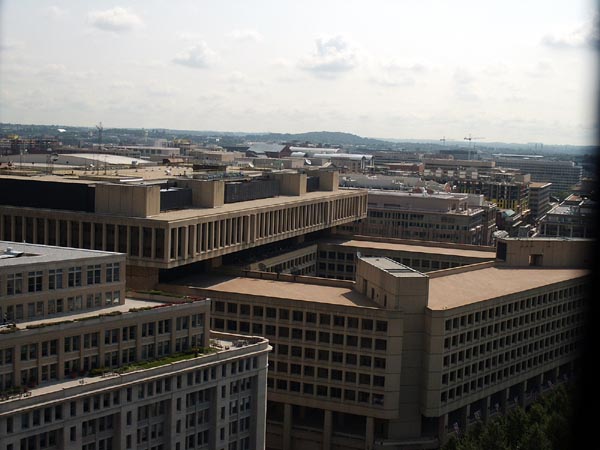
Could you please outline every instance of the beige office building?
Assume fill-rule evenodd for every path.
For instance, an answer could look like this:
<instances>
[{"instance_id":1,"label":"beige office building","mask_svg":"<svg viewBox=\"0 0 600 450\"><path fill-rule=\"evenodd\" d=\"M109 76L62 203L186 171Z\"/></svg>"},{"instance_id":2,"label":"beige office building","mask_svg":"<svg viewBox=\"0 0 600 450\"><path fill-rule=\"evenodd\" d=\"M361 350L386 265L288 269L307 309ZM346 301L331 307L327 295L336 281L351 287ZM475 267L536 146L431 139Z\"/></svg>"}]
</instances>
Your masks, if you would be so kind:
<instances>
[{"instance_id":1,"label":"beige office building","mask_svg":"<svg viewBox=\"0 0 600 450\"><path fill-rule=\"evenodd\" d=\"M305 173L284 171L272 173L260 178L193 179L184 177L169 181L112 180L112 182L62 177L39 177L35 178L0 176L0 238L13 241L120 252L127 255L128 286L148 289L159 281L159 269L170 269L208 260L214 265L219 265L221 256L274 242L293 238L301 240L305 234L352 222L365 217L367 200L365 191L338 191L338 172L320 171Z\"/></svg>"},{"instance_id":2,"label":"beige office building","mask_svg":"<svg viewBox=\"0 0 600 450\"><path fill-rule=\"evenodd\" d=\"M274 349L269 359L267 449L315 449L436 448L450 434L517 404L527 404L539 391L551 388L573 374L581 337L588 272L584 268L589 240L560 240L504 239L498 244L497 260L422 273L383 257L358 257L356 282L276 274L247 272L247 277L189 277L161 288L213 298L212 325L215 330L268 337Z\"/></svg>"},{"instance_id":3,"label":"beige office building","mask_svg":"<svg viewBox=\"0 0 600 450\"><path fill-rule=\"evenodd\" d=\"M69 449L101 450L142 448L156 450L179 449L264 449L268 342L264 338L209 332L210 300L199 298L173 298L146 300L126 299L124 293L125 255L97 251L0 242L0 304L11 316L0 325L0 450Z\"/></svg>"},{"instance_id":4,"label":"beige office building","mask_svg":"<svg viewBox=\"0 0 600 450\"><path fill-rule=\"evenodd\" d=\"M403 239L445 242L474 245L492 245L491 237L495 224L495 215L489 213L489 207L481 201L476 205L471 204L473 199L466 194L433 193L435 194L400 192L381 190L370 190L368 196L368 205L367 218L359 223L340 227L341 231L355 234Z\"/></svg>"}]
</instances>

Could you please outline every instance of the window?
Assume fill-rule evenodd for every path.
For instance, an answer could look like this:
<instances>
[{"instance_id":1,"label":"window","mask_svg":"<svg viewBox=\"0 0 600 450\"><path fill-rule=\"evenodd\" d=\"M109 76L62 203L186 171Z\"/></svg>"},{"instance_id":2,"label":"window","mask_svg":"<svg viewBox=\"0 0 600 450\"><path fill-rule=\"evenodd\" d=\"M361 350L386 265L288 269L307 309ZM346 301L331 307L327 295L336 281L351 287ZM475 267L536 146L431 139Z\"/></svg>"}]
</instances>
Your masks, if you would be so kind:
<instances>
[{"instance_id":1,"label":"window","mask_svg":"<svg viewBox=\"0 0 600 450\"><path fill-rule=\"evenodd\" d=\"M87 267L87 284L89 285L100 284L101 282L101 265L92 265Z\"/></svg>"},{"instance_id":2,"label":"window","mask_svg":"<svg viewBox=\"0 0 600 450\"><path fill-rule=\"evenodd\" d=\"M82 282L81 267L72 267L68 269L68 287L78 287L82 286Z\"/></svg>"},{"instance_id":3,"label":"window","mask_svg":"<svg viewBox=\"0 0 600 450\"><path fill-rule=\"evenodd\" d=\"M41 271L33 271L28 273L28 292L38 292L42 290L42 284L43 272Z\"/></svg>"},{"instance_id":4,"label":"window","mask_svg":"<svg viewBox=\"0 0 600 450\"><path fill-rule=\"evenodd\" d=\"M22 293L22 273L17 273L15 274L9 274L7 277L7 295L16 295Z\"/></svg>"},{"instance_id":5,"label":"window","mask_svg":"<svg viewBox=\"0 0 600 450\"><path fill-rule=\"evenodd\" d=\"M120 263L116 262L118 263L110 263L106 264L106 282L116 282L120 281Z\"/></svg>"}]
</instances>

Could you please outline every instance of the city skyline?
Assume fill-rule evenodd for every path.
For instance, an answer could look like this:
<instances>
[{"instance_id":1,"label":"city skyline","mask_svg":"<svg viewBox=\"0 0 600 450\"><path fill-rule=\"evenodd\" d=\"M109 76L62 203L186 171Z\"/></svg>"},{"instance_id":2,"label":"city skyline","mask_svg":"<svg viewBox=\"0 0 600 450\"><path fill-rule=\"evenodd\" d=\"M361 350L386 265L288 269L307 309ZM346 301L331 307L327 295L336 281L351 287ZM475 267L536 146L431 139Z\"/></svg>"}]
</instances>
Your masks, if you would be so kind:
<instances>
[{"instance_id":1,"label":"city skyline","mask_svg":"<svg viewBox=\"0 0 600 450\"><path fill-rule=\"evenodd\" d=\"M265 1L251 4L208 5L182 1L167 5L161 2L95 2L90 5L65 0L54 2L2 2L3 32L0 36L1 122L64 123L87 127L102 120L106 127L161 128L257 132L300 132L326 129L379 138L461 140L470 133L487 141L584 145L595 143L595 55L599 45L593 1L518 4L511 1L493 5L464 1L450 5L438 1L394 3L382 0L366 7L359 2L282 4Z\"/></svg>"}]
</instances>

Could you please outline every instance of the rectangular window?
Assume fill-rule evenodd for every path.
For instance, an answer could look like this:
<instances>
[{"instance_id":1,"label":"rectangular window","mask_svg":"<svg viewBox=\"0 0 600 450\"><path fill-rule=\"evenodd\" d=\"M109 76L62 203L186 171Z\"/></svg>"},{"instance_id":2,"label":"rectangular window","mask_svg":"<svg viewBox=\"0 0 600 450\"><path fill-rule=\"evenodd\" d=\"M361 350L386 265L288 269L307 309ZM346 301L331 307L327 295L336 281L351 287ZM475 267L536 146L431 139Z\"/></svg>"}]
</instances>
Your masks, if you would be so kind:
<instances>
[{"instance_id":1,"label":"rectangular window","mask_svg":"<svg viewBox=\"0 0 600 450\"><path fill-rule=\"evenodd\" d=\"M118 263L110 263L106 264L106 282L116 282L120 281L120 263L116 262Z\"/></svg>"},{"instance_id":2,"label":"rectangular window","mask_svg":"<svg viewBox=\"0 0 600 450\"><path fill-rule=\"evenodd\" d=\"M81 267L72 267L68 269L68 287L78 287L82 286L82 276L81 271L82 271Z\"/></svg>"},{"instance_id":3,"label":"rectangular window","mask_svg":"<svg viewBox=\"0 0 600 450\"><path fill-rule=\"evenodd\" d=\"M23 293L22 286L23 281L22 278L22 273L17 273L15 274L9 274L7 277L7 295L15 295Z\"/></svg>"},{"instance_id":4,"label":"rectangular window","mask_svg":"<svg viewBox=\"0 0 600 450\"><path fill-rule=\"evenodd\" d=\"M87 284L89 285L100 284L101 282L101 265L92 265L87 267Z\"/></svg>"},{"instance_id":5,"label":"rectangular window","mask_svg":"<svg viewBox=\"0 0 600 450\"><path fill-rule=\"evenodd\" d=\"M42 290L42 284L43 272L41 271L33 271L28 273L28 292L38 292Z\"/></svg>"}]
</instances>

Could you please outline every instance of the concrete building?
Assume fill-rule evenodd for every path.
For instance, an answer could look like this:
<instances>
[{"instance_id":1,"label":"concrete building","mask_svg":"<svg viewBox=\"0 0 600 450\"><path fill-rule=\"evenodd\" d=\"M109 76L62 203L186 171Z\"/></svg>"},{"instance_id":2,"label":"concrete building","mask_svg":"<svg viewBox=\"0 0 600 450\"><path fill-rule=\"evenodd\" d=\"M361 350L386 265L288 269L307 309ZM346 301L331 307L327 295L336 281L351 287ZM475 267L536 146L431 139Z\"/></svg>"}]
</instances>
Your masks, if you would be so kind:
<instances>
[{"instance_id":1,"label":"concrete building","mask_svg":"<svg viewBox=\"0 0 600 450\"><path fill-rule=\"evenodd\" d=\"M541 157L512 155L495 156L496 167L519 169L523 173L527 173L531 175L531 181L538 182L548 182L552 183L550 188L552 193L571 192L575 185L581 182L582 174L582 168L571 161L564 161L545 159Z\"/></svg>"},{"instance_id":2,"label":"concrete building","mask_svg":"<svg viewBox=\"0 0 600 450\"><path fill-rule=\"evenodd\" d=\"M495 248L432 242L358 236L351 239L333 238L326 238L304 243L295 248L288 248L284 251L262 252L255 256L261 256L226 267L228 272L241 274L245 271L255 271L270 272L300 276L308 276L355 281L357 255L387 257L419 271L426 272L493 260L495 256Z\"/></svg>"},{"instance_id":3,"label":"concrete building","mask_svg":"<svg viewBox=\"0 0 600 450\"><path fill-rule=\"evenodd\" d=\"M305 234L352 222L365 217L367 200L365 190L338 191L338 173L331 171L297 172L284 171L271 173L259 178L242 177L234 178L221 177L200 179L186 177L153 181L138 180L111 183L77 178L0 176L0 238L13 241L121 252L127 255L128 286L148 289L158 282L160 271L210 260L212 265L219 265L223 255L287 239L302 239Z\"/></svg>"},{"instance_id":4,"label":"concrete building","mask_svg":"<svg viewBox=\"0 0 600 450\"><path fill-rule=\"evenodd\" d=\"M538 235L548 237L571 237L596 238L596 203L590 199L586 199L574 194L572 194L560 204L555 206L540 218L538 225Z\"/></svg>"},{"instance_id":5,"label":"concrete building","mask_svg":"<svg viewBox=\"0 0 600 450\"><path fill-rule=\"evenodd\" d=\"M3 450L80 448L84 450L145 448L152 449L263 449L265 432L266 382L268 343L264 338L209 332L210 300L168 297L151 301L126 299L124 295L125 255L81 249L66 249L37 245L0 242L0 281L2 305L6 308L14 307L18 312L0 326L0 446Z\"/></svg>"},{"instance_id":6,"label":"concrete building","mask_svg":"<svg viewBox=\"0 0 600 450\"><path fill-rule=\"evenodd\" d=\"M475 206L473 203L475 199L466 194L428 193L415 193L369 190L367 219L356 225L339 227L340 230L362 235L421 240L476 245L490 245L492 232L495 228L495 214L489 214L484 206L483 197Z\"/></svg>"},{"instance_id":7,"label":"concrete building","mask_svg":"<svg viewBox=\"0 0 600 450\"><path fill-rule=\"evenodd\" d=\"M550 201L551 183L530 182L529 187L529 201L528 203L532 220L537 221L550 209Z\"/></svg>"},{"instance_id":8,"label":"concrete building","mask_svg":"<svg viewBox=\"0 0 600 450\"><path fill-rule=\"evenodd\" d=\"M355 282L279 274L250 274L245 277L191 275L172 284L160 287L184 294L212 297L213 329L242 334L264 334L275 348L269 360L267 437L268 449L379 449L438 448L448 435L517 405L528 405L537 394L573 376L581 337L587 290L589 240L532 239L503 239L498 243L497 260L423 273L383 257L358 257Z\"/></svg>"}]
</instances>

